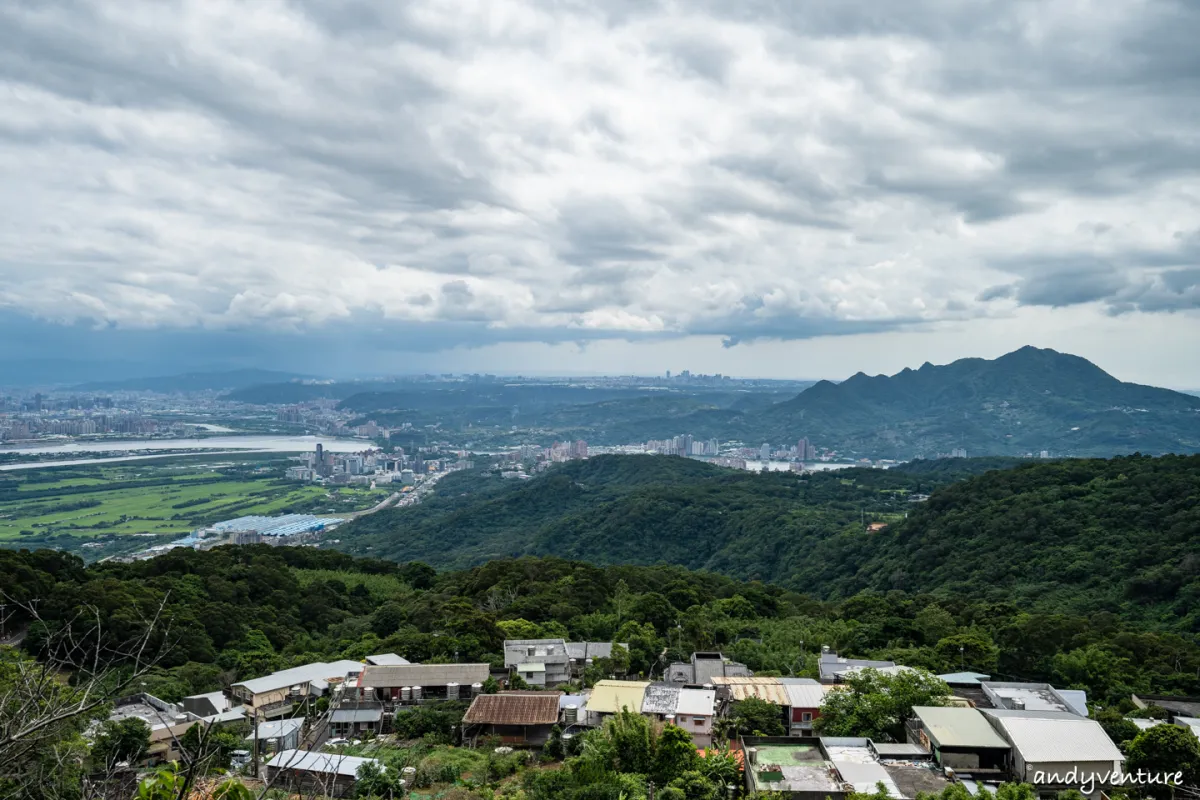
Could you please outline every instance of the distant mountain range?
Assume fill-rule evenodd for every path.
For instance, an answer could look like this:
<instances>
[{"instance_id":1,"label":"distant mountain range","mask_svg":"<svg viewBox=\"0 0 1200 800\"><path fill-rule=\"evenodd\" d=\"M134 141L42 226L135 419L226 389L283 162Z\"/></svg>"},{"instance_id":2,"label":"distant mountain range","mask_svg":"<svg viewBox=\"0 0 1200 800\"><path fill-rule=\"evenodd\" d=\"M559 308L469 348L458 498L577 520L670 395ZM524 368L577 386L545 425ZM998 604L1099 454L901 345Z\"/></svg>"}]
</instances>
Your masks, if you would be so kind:
<instances>
[{"instance_id":1,"label":"distant mountain range","mask_svg":"<svg viewBox=\"0 0 1200 800\"><path fill-rule=\"evenodd\" d=\"M261 369L241 369L229 371L207 372L193 372L169 376L141 377L121 380L99 381L76 385L73 389L79 391L150 391L162 393L237 390L269 383L280 383L298 380L311 376Z\"/></svg>"},{"instance_id":2,"label":"distant mountain range","mask_svg":"<svg viewBox=\"0 0 1200 800\"><path fill-rule=\"evenodd\" d=\"M1042 452L1077 456L1200 451L1200 398L1180 392L1122 382L1085 359L1047 349L1025 347L994 360L962 359L941 367L925 363L919 370L906 369L892 376L867 376L861 372L838 384L823 380L791 399L765 410L758 421L768 442L803 435L821 445L844 451L905 459L963 448L971 455L1017 455Z\"/></svg>"}]
</instances>

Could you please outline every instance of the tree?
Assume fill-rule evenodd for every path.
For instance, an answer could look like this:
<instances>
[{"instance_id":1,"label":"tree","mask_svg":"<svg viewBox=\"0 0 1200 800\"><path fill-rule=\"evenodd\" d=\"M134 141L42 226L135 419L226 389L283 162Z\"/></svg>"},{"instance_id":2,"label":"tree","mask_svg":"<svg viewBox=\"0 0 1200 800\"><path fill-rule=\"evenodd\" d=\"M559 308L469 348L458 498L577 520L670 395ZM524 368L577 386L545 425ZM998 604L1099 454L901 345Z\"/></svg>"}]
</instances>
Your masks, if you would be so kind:
<instances>
[{"instance_id":1,"label":"tree","mask_svg":"<svg viewBox=\"0 0 1200 800\"><path fill-rule=\"evenodd\" d=\"M1106 733L1113 742L1119 745L1126 745L1138 736L1142 730L1130 720L1125 718L1117 709L1106 709L1095 714L1095 718L1101 725Z\"/></svg>"},{"instance_id":2,"label":"tree","mask_svg":"<svg viewBox=\"0 0 1200 800\"><path fill-rule=\"evenodd\" d=\"M243 738L219 725L200 722L191 726L179 739L180 747L184 755L184 761L198 777L214 770L225 770L229 768L233 752L244 747Z\"/></svg>"},{"instance_id":3,"label":"tree","mask_svg":"<svg viewBox=\"0 0 1200 800\"><path fill-rule=\"evenodd\" d=\"M676 725L667 725L658 736L655 744L654 763L652 773L655 779L660 785L668 783L687 772L697 772L699 765L699 758L695 746L689 733Z\"/></svg>"},{"instance_id":4,"label":"tree","mask_svg":"<svg viewBox=\"0 0 1200 800\"><path fill-rule=\"evenodd\" d=\"M699 762L699 771L715 783L719 785L741 785L741 769L736 759L731 752L720 751L706 748Z\"/></svg>"},{"instance_id":5,"label":"tree","mask_svg":"<svg viewBox=\"0 0 1200 800\"><path fill-rule=\"evenodd\" d=\"M393 770L389 770L372 761L366 761L357 770L353 797L358 798L383 798L390 799L402 795L402 788L399 783L398 774Z\"/></svg>"},{"instance_id":6,"label":"tree","mask_svg":"<svg viewBox=\"0 0 1200 800\"><path fill-rule=\"evenodd\" d=\"M961 668L984 672L990 674L996 670L999 656L999 648L987 633L977 629L971 629L940 639L935 646L935 650L943 665L950 669L957 670Z\"/></svg>"},{"instance_id":7,"label":"tree","mask_svg":"<svg viewBox=\"0 0 1200 800\"><path fill-rule=\"evenodd\" d=\"M1200 784L1200 740L1186 728L1168 724L1161 724L1143 731L1129 743L1124 771L1128 773L1135 773L1140 770L1156 775L1181 773L1181 783L1191 785ZM1157 797L1171 797L1171 788L1160 785L1144 787Z\"/></svg>"},{"instance_id":8,"label":"tree","mask_svg":"<svg viewBox=\"0 0 1200 800\"><path fill-rule=\"evenodd\" d=\"M786 733L782 718L782 707L756 697L750 697L735 703L731 717L735 723L737 733L744 735L778 736Z\"/></svg>"},{"instance_id":9,"label":"tree","mask_svg":"<svg viewBox=\"0 0 1200 800\"><path fill-rule=\"evenodd\" d=\"M953 616L938 604L929 604L916 614L915 625L926 643L933 644L955 633L957 626Z\"/></svg>"},{"instance_id":10,"label":"tree","mask_svg":"<svg viewBox=\"0 0 1200 800\"><path fill-rule=\"evenodd\" d=\"M130 717L122 720L105 722L96 737L90 753L90 759L94 769L107 769L124 762L134 766L147 750L150 742L150 728L145 721L137 717Z\"/></svg>"},{"instance_id":11,"label":"tree","mask_svg":"<svg viewBox=\"0 0 1200 800\"><path fill-rule=\"evenodd\" d=\"M904 670L889 676L874 669L865 669L853 674L847 679L845 688L828 692L821 707L821 715L814 723L814 729L825 736L859 736L884 741L901 741L904 722L911 717L913 706L942 706L950 693L948 685L925 670Z\"/></svg>"}]
</instances>

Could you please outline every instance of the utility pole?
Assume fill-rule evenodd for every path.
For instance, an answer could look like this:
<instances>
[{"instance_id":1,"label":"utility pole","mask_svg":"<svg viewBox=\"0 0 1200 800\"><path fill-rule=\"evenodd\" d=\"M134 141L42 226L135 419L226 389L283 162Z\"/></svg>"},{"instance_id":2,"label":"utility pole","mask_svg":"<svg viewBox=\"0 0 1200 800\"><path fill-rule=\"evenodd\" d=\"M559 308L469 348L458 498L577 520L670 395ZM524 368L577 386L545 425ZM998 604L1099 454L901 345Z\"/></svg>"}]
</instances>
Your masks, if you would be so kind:
<instances>
[{"instance_id":1,"label":"utility pole","mask_svg":"<svg viewBox=\"0 0 1200 800\"><path fill-rule=\"evenodd\" d=\"M648 789L648 800L654 800L654 794L655 786L653 781L648 781L647 785Z\"/></svg>"}]
</instances>

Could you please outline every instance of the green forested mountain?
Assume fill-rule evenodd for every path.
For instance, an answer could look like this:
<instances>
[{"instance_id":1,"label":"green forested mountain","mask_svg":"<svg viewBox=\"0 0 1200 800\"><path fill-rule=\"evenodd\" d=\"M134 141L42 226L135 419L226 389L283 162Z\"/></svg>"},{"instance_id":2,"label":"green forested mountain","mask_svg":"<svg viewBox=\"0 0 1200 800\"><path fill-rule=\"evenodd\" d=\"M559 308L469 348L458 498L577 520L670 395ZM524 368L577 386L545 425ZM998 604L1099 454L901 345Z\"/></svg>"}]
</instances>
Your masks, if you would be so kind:
<instances>
[{"instance_id":1,"label":"green forested mountain","mask_svg":"<svg viewBox=\"0 0 1200 800\"><path fill-rule=\"evenodd\" d=\"M1099 460L1067 460L993 472L938 490L904 522L873 538L869 557L862 562L853 581L842 585L960 593L1044 609L1067 609L1082 613L1113 612L1191 631L1200 631L1200 456L1134 457Z\"/></svg>"},{"instance_id":2,"label":"green forested mountain","mask_svg":"<svg viewBox=\"0 0 1200 800\"><path fill-rule=\"evenodd\" d=\"M760 474L722 468L687 458L648 456L603 456L563 464L529 482L472 473L455 473L442 480L434 498L414 507L385 511L365 517L339 529L340 546L354 553L394 559L416 559L441 567L464 567L503 557L534 554L583 559L597 564L669 562L743 577L778 581L797 588L828 584L840 576L847 557L842 548L857 546L854 538L869 521L899 519L911 505L907 494L923 492L948 481L924 475L853 469L803 475L780 472Z\"/></svg>"},{"instance_id":3,"label":"green forested mountain","mask_svg":"<svg viewBox=\"0 0 1200 800\"><path fill-rule=\"evenodd\" d=\"M1099 456L1134 453L1194 452L1200 449L1200 398L1169 390L1121 382L1085 359L1047 349L1027 347L993 360L963 359L944 366L925 365L890 376L857 374L837 385L823 380L792 399L768 409L759 420L764 432L785 441L800 433L822 445L884 457L908 458L963 448L975 455L1016 455L1047 450L1056 455Z\"/></svg>"},{"instance_id":4,"label":"green forested mountain","mask_svg":"<svg viewBox=\"0 0 1200 800\"><path fill-rule=\"evenodd\" d=\"M1045 612L1113 613L1177 630L1200 630L1200 456L1133 457L1030 463L1010 470L989 470L992 459L956 459L916 463L903 470L849 470L805 475L732 471L685 459L656 456L604 456L560 466L524 483L469 472L447 476L434 498L419 506L372 514L338 530L341 546L355 553L394 559L418 559L440 567L463 567L506 556L552 555L604 564L662 562L774 582L821 597L846 597L864 589L905 589L1013 602ZM864 530L872 520L891 523L885 531ZM933 491L930 501L913 504L908 496Z\"/></svg>"}]
</instances>

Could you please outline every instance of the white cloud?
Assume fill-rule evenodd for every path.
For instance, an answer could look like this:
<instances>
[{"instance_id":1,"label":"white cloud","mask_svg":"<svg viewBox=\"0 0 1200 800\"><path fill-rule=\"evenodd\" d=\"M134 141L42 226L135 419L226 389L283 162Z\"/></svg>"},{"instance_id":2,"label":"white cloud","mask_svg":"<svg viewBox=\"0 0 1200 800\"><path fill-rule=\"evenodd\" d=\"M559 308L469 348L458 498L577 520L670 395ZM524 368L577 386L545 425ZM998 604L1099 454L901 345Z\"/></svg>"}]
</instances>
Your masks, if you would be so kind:
<instances>
[{"instance_id":1,"label":"white cloud","mask_svg":"<svg viewBox=\"0 0 1200 800\"><path fill-rule=\"evenodd\" d=\"M45 318L133 327L313 328L366 318L455 327L471 342L712 334L732 342L878 331L974 319L1013 319L1019 305L1080 306L1098 320L1106 313L1195 313L1200 293L1186 269L1200 264L1198 220L1200 13L1192 4L1132 0L970 3L928 0L892 10L870 2L826 0L790 15L786 4L415 2L403 4L206 0L112 3L64 0L0 5L0 306Z\"/></svg>"}]
</instances>

